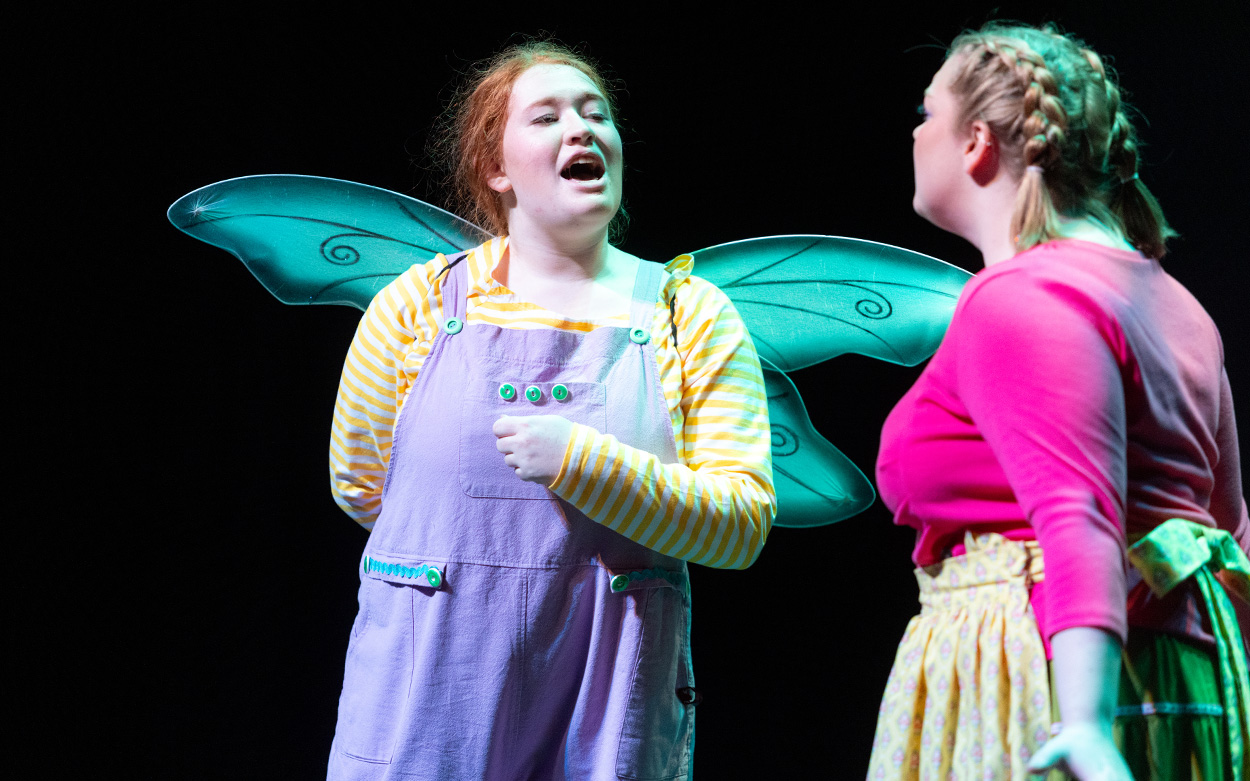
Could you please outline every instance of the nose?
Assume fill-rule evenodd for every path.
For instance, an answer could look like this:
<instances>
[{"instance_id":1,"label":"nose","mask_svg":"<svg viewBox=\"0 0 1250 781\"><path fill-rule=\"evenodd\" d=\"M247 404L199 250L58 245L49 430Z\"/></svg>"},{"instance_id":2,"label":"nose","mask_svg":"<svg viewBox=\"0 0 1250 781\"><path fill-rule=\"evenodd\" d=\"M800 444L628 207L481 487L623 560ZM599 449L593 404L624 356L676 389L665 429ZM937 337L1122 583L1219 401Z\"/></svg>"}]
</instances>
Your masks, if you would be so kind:
<instances>
[{"instance_id":1,"label":"nose","mask_svg":"<svg viewBox=\"0 0 1250 781\"><path fill-rule=\"evenodd\" d=\"M569 119L566 125L565 138L565 142L569 144L589 144L594 138L594 134L592 126L576 111L571 111Z\"/></svg>"}]
</instances>

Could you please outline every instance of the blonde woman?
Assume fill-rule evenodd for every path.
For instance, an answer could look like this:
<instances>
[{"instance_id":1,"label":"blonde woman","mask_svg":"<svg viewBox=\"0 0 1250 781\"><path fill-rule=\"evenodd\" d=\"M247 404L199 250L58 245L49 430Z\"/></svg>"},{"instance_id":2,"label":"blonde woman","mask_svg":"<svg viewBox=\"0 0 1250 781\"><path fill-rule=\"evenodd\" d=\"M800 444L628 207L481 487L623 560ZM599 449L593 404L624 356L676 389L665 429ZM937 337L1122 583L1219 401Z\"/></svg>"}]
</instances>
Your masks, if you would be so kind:
<instances>
[{"instance_id":1,"label":"blonde woman","mask_svg":"<svg viewBox=\"0 0 1250 781\"><path fill-rule=\"evenodd\" d=\"M877 474L882 498L900 523L918 530L914 554L923 605L900 644L879 715L869 778L1017 778L1049 767L1086 779L1162 779L1243 777L1246 725L1245 648L1224 589L1210 574L1220 568L1230 591L1245 599L1246 551L1250 538L1231 398L1218 331L1200 304L1159 265L1171 230L1140 176L1137 135L1114 76L1098 55L1074 38L1048 29L993 24L957 38L924 96L922 121L914 132L915 210L931 223L965 238L981 251L986 268L963 291L945 342L884 425ZM1195 546L1214 562L1186 577L1160 578Z\"/></svg>"}]
</instances>

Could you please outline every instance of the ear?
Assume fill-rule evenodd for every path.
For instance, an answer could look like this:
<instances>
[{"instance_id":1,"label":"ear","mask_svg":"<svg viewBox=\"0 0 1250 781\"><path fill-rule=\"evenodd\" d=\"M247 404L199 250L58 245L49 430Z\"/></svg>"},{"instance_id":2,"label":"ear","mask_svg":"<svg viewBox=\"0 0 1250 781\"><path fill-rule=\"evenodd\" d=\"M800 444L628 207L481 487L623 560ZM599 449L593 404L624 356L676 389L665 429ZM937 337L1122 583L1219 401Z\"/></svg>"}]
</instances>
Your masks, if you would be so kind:
<instances>
[{"instance_id":1,"label":"ear","mask_svg":"<svg viewBox=\"0 0 1250 781\"><path fill-rule=\"evenodd\" d=\"M491 167L491 171L488 175L486 181L489 187L496 192L503 193L510 191L512 186L509 178L498 163L493 163Z\"/></svg>"},{"instance_id":2,"label":"ear","mask_svg":"<svg viewBox=\"0 0 1250 781\"><path fill-rule=\"evenodd\" d=\"M984 186L994 179L998 172L1000 160L999 153L999 144L986 123L980 119L971 122L964 150L964 170L979 185Z\"/></svg>"}]
</instances>

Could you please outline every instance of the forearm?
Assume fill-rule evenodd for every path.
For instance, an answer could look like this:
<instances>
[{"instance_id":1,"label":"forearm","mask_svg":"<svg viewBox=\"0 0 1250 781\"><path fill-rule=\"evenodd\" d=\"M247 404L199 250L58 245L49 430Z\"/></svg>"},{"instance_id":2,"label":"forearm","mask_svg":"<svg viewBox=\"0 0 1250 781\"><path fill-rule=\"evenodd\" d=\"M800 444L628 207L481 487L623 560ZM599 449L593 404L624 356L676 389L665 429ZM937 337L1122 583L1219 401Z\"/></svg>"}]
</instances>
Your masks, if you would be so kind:
<instances>
[{"instance_id":1,"label":"forearm","mask_svg":"<svg viewBox=\"0 0 1250 781\"><path fill-rule=\"evenodd\" d=\"M1121 660L1121 643L1115 635L1094 627L1073 627L1054 634L1051 638L1053 656L1054 686L1059 705L1059 716L1065 729L1079 725L1091 727L1110 735L1117 699Z\"/></svg>"},{"instance_id":2,"label":"forearm","mask_svg":"<svg viewBox=\"0 0 1250 781\"><path fill-rule=\"evenodd\" d=\"M1053 683L1059 704L1060 732L1040 748L1030 761L1030 771L1036 774L1048 769L1062 769L1082 781L1131 781L1132 777L1114 742L1112 728L1118 692L1121 646L1117 636L1093 627L1073 627L1056 633L1051 639L1053 655Z\"/></svg>"},{"instance_id":3,"label":"forearm","mask_svg":"<svg viewBox=\"0 0 1250 781\"><path fill-rule=\"evenodd\" d=\"M577 425L560 472L551 486L552 491L594 520L647 547L673 557L718 568L744 568L753 563L762 548L775 514L775 500L768 477L745 471L736 474L722 469L695 470L683 464L662 464L657 456L628 446L589 427Z\"/></svg>"}]
</instances>

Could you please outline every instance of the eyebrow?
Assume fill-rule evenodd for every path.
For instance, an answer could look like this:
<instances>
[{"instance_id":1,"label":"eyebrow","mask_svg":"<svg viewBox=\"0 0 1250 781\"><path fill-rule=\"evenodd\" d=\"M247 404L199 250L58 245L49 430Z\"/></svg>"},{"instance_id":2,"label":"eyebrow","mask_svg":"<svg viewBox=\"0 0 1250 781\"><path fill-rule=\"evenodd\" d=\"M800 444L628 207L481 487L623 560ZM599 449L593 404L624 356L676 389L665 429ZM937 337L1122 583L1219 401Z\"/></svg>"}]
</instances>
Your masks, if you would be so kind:
<instances>
[{"instance_id":1,"label":"eyebrow","mask_svg":"<svg viewBox=\"0 0 1250 781\"><path fill-rule=\"evenodd\" d=\"M606 104L607 100L604 96L596 92L588 90L575 96L572 102L576 103L579 102L600 101ZM527 111L537 107L553 104L560 101L560 98L554 96L543 98L533 102L522 109L523 111Z\"/></svg>"}]
</instances>

